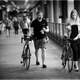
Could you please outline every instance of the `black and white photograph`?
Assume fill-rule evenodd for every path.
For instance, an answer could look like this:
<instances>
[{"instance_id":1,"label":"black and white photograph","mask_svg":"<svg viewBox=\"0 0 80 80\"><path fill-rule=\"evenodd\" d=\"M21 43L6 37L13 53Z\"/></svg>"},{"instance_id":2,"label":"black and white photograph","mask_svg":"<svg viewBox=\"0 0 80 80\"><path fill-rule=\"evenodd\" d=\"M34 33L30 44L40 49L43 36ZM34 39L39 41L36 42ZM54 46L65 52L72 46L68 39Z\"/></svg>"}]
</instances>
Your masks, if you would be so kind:
<instances>
[{"instance_id":1,"label":"black and white photograph","mask_svg":"<svg viewBox=\"0 0 80 80\"><path fill-rule=\"evenodd\" d=\"M0 0L0 80L80 80L80 0Z\"/></svg>"}]
</instances>

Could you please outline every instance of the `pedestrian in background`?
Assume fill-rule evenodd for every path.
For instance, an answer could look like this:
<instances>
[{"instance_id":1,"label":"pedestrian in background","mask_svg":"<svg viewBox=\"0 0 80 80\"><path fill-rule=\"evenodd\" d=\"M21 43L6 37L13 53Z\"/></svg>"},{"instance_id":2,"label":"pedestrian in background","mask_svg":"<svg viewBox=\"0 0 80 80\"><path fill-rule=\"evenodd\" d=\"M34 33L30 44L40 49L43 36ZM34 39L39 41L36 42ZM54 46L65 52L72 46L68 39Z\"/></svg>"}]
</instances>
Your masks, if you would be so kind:
<instances>
[{"instance_id":1,"label":"pedestrian in background","mask_svg":"<svg viewBox=\"0 0 80 80\"><path fill-rule=\"evenodd\" d=\"M17 17L14 17L13 21L13 25L15 34L17 34L18 36L19 24Z\"/></svg>"},{"instance_id":2,"label":"pedestrian in background","mask_svg":"<svg viewBox=\"0 0 80 80\"><path fill-rule=\"evenodd\" d=\"M6 27L6 31L7 37L10 37L10 35L11 23L10 19L7 17L5 21Z\"/></svg>"}]
</instances>

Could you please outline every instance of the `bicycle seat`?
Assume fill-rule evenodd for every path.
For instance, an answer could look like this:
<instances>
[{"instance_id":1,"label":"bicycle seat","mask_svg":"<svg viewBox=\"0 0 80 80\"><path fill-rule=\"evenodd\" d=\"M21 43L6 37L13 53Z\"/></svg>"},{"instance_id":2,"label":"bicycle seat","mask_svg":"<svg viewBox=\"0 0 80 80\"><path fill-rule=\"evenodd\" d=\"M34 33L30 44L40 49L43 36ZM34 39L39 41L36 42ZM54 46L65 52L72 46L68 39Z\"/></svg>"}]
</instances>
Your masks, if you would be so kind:
<instances>
[{"instance_id":1,"label":"bicycle seat","mask_svg":"<svg viewBox=\"0 0 80 80\"><path fill-rule=\"evenodd\" d=\"M29 40L31 38L28 36L24 36L24 40Z\"/></svg>"}]
</instances>

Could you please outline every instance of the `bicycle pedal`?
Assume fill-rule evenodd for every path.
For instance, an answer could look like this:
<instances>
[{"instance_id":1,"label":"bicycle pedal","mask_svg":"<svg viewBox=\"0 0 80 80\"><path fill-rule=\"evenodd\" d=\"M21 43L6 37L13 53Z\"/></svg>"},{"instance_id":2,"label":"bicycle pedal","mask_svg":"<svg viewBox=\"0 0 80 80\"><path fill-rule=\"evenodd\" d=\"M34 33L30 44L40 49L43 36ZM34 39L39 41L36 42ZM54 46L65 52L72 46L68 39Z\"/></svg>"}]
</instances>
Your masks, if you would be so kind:
<instances>
[{"instance_id":1,"label":"bicycle pedal","mask_svg":"<svg viewBox=\"0 0 80 80\"><path fill-rule=\"evenodd\" d=\"M23 62L24 61L19 62L22 64Z\"/></svg>"}]
</instances>

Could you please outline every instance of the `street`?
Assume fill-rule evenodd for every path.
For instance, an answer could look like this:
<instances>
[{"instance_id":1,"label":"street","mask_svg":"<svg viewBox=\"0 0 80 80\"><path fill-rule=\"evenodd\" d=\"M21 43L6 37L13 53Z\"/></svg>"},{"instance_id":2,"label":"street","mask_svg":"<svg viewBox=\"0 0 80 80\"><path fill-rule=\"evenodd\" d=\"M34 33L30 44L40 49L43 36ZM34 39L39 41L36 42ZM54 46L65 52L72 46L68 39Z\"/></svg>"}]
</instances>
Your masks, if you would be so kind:
<instances>
[{"instance_id":1,"label":"street","mask_svg":"<svg viewBox=\"0 0 80 80\"><path fill-rule=\"evenodd\" d=\"M36 63L35 58L34 51L35 51L33 43L34 42L30 43L31 57L31 63L30 68L27 72L25 69L22 64L20 64L21 59L22 61L21 56L22 52L24 44L25 43L21 43L21 36L22 34L20 30L18 35L16 35L12 32L14 31L12 29L10 37L11 38L7 37L6 36L5 32L1 35L0 36L0 79L37 79L35 80L40 79L80 79L80 70L79 72L75 72L74 69L70 74L67 70L67 66L66 69L63 69L61 63L61 59L60 59L62 51L62 48L52 41L50 39L48 43L46 46L47 46L46 53L46 60L47 68L45 69L42 68L41 53L40 49L39 52L39 57L40 65L38 66L35 65L35 61Z\"/></svg>"}]
</instances>

